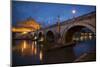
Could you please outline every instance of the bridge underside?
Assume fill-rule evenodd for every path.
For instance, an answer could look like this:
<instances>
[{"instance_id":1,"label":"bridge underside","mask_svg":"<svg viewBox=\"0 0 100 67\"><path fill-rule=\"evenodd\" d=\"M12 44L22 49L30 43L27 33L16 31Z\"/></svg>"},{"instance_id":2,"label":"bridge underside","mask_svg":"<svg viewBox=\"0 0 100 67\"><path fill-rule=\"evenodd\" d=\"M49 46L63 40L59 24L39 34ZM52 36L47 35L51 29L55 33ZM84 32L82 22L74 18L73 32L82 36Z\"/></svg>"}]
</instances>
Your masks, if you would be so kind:
<instances>
[{"instance_id":1,"label":"bridge underside","mask_svg":"<svg viewBox=\"0 0 100 67\"><path fill-rule=\"evenodd\" d=\"M48 31L46 34L46 38L48 42L54 42L55 40L55 36L53 32L52 31Z\"/></svg>"},{"instance_id":2,"label":"bridge underside","mask_svg":"<svg viewBox=\"0 0 100 67\"><path fill-rule=\"evenodd\" d=\"M64 38L63 36L64 42L64 43L68 43L73 42L73 37L75 36L80 37L80 34L84 32L85 34L86 32L88 33L92 32L90 33L95 33L86 27L84 26L75 26L71 28L64 33Z\"/></svg>"}]
</instances>

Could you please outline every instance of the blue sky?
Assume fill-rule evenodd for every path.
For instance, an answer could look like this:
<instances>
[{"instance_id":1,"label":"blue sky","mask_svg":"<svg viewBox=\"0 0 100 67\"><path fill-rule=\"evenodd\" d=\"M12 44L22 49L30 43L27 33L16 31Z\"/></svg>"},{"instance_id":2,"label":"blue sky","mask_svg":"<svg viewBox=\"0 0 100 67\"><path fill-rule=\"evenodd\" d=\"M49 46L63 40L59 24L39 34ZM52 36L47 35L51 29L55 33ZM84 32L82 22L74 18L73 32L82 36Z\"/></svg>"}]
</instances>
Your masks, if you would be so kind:
<instances>
[{"instance_id":1,"label":"blue sky","mask_svg":"<svg viewBox=\"0 0 100 67\"><path fill-rule=\"evenodd\" d=\"M96 8L95 6L83 5L79 5L65 4L50 3L33 2L29 2L19 1L13 1L12 4L12 22L13 26L15 24L17 24L17 22L26 20L27 18L31 17L37 21L39 23L43 25L41 26L48 26L56 23L58 15L59 17L60 15L60 20L61 22L69 19L73 18L72 10L76 10L76 12L74 16L80 16L93 11L97 11L95 10Z\"/></svg>"}]
</instances>

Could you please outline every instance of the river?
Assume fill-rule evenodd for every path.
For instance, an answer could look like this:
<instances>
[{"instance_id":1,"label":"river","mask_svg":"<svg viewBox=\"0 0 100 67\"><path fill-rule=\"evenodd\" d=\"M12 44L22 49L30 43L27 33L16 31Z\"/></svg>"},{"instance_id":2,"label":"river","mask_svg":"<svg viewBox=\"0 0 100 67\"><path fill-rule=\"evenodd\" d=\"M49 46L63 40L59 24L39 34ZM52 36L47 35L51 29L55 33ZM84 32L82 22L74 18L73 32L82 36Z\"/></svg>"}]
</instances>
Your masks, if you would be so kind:
<instances>
[{"instance_id":1,"label":"river","mask_svg":"<svg viewBox=\"0 0 100 67\"><path fill-rule=\"evenodd\" d=\"M17 66L30 65L47 64L62 63L69 63L83 61L81 62L90 61L95 61L96 59L96 39L92 39L92 40L83 41L81 42L77 42L75 45L63 47L64 48L60 48L53 50L48 51L44 50L45 46L44 48L44 44L38 43L36 41L28 40L13 40L12 53L12 65Z\"/></svg>"}]
</instances>

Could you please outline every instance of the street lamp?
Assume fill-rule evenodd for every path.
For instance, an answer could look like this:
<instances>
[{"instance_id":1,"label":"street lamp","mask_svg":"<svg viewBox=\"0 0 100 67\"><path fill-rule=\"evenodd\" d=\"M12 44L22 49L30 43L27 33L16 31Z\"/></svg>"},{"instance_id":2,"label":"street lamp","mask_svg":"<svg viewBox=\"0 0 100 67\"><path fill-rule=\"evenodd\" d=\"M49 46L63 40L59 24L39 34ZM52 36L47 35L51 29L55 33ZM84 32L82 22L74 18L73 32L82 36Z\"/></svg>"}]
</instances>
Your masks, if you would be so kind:
<instances>
[{"instance_id":1,"label":"street lamp","mask_svg":"<svg viewBox=\"0 0 100 67\"><path fill-rule=\"evenodd\" d=\"M58 17L57 21L58 19L57 24L58 33L58 37L59 39L61 35L60 34L60 16L58 16Z\"/></svg>"}]
</instances>

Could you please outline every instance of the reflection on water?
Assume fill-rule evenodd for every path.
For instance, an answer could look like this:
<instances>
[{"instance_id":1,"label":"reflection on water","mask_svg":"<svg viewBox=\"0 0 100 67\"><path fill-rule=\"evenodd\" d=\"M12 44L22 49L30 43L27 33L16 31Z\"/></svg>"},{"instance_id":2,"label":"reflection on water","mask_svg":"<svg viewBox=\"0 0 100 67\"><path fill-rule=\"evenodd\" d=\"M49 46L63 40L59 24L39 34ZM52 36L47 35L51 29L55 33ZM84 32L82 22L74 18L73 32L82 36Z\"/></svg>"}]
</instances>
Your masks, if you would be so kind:
<instances>
[{"instance_id":1,"label":"reflection on water","mask_svg":"<svg viewBox=\"0 0 100 67\"><path fill-rule=\"evenodd\" d=\"M40 64L43 58L42 59L43 56L42 51L43 53L42 48L42 47L38 45L37 44L37 43L33 41L21 40L15 40L14 43L15 45L13 47L13 64L16 65L21 65L34 64Z\"/></svg>"},{"instance_id":2,"label":"reflection on water","mask_svg":"<svg viewBox=\"0 0 100 67\"><path fill-rule=\"evenodd\" d=\"M39 57L40 55L40 60L42 60L43 55L41 50L40 52L40 53Z\"/></svg>"},{"instance_id":3,"label":"reflection on water","mask_svg":"<svg viewBox=\"0 0 100 67\"><path fill-rule=\"evenodd\" d=\"M96 43L95 39L93 40L89 40L82 42L75 44L77 45L61 48L49 51L45 51L44 48L44 44L37 43L36 41L26 40L13 40L13 43L14 45L12 49L13 54L12 59L13 65L28 65L37 64L52 63L57 63L68 62L72 62L76 59L80 57L81 55L85 53L89 53L94 52L94 54L96 50L96 46L95 43L96 45L95 41Z\"/></svg>"},{"instance_id":4,"label":"reflection on water","mask_svg":"<svg viewBox=\"0 0 100 67\"><path fill-rule=\"evenodd\" d=\"M26 40L22 40L19 42L20 41L15 41L20 43L18 45L17 43L14 47L13 45L13 51L20 53L22 56L35 55L37 55L37 52L39 47L36 42L32 41L34 42L30 42ZM39 50L40 52L41 55L42 50Z\"/></svg>"},{"instance_id":5,"label":"reflection on water","mask_svg":"<svg viewBox=\"0 0 100 67\"><path fill-rule=\"evenodd\" d=\"M89 40L85 41L77 43L78 44L73 47L75 55L76 56L78 57L79 56L84 53L95 53L96 49L96 44L95 46L96 42L95 40Z\"/></svg>"}]
</instances>

